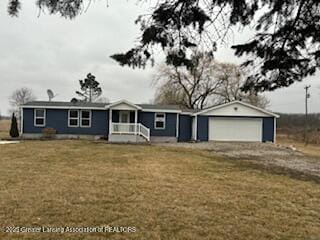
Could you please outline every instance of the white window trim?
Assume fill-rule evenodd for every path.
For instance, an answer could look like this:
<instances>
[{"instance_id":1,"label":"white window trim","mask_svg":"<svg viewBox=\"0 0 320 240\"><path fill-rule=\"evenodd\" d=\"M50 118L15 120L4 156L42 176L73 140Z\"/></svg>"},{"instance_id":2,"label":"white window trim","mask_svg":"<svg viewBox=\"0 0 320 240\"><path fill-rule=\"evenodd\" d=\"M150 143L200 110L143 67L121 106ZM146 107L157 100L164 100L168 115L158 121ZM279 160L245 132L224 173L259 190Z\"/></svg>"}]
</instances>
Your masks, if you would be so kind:
<instances>
[{"instance_id":1,"label":"white window trim","mask_svg":"<svg viewBox=\"0 0 320 240\"><path fill-rule=\"evenodd\" d=\"M37 127L44 127L46 124L46 109L41 108L38 108L34 109L34 126ZM37 117L36 115L36 111L38 110L43 110L44 112L44 116L42 117ZM45 120L43 122L43 124L38 124L36 123L36 119L41 119Z\"/></svg>"},{"instance_id":2,"label":"white window trim","mask_svg":"<svg viewBox=\"0 0 320 240\"><path fill-rule=\"evenodd\" d=\"M92 115L92 111L90 110L80 110L80 127L85 128L91 128ZM89 118L82 118L82 112L89 112ZM85 120L89 120L89 124L88 126L84 125L82 125L82 121L83 119Z\"/></svg>"},{"instance_id":3,"label":"white window trim","mask_svg":"<svg viewBox=\"0 0 320 240\"><path fill-rule=\"evenodd\" d=\"M80 118L79 113L80 115L79 110L69 109L68 114L68 127L70 127L74 128L79 127L79 120ZM78 113L78 117L76 118L77 117L72 117L71 119L70 114L71 111L77 111ZM73 120L77 119L77 125L70 125L70 120L73 119Z\"/></svg>"},{"instance_id":4,"label":"white window trim","mask_svg":"<svg viewBox=\"0 0 320 240\"><path fill-rule=\"evenodd\" d=\"M166 113L160 112L156 112L154 115L154 129L162 130L166 128ZM164 118L163 124L164 122L163 127L158 127L156 126L157 118L157 114L161 114L164 115L163 120Z\"/></svg>"}]
</instances>

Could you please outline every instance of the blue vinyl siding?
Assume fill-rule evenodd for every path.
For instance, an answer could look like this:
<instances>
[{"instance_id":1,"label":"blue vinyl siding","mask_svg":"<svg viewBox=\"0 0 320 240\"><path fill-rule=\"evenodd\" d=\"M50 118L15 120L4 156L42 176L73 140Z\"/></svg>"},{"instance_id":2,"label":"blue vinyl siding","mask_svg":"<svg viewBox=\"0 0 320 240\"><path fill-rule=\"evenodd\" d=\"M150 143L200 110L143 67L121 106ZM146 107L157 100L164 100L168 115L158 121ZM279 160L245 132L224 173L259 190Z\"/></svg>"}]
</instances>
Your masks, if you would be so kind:
<instances>
[{"instance_id":1,"label":"blue vinyl siding","mask_svg":"<svg viewBox=\"0 0 320 240\"><path fill-rule=\"evenodd\" d=\"M197 118L197 140L202 141L208 141L209 122L209 117L207 116L200 116L200 114Z\"/></svg>"},{"instance_id":2,"label":"blue vinyl siding","mask_svg":"<svg viewBox=\"0 0 320 240\"><path fill-rule=\"evenodd\" d=\"M274 118L272 117L268 118L263 118L263 137L262 141L265 142L269 141L273 142L274 140Z\"/></svg>"},{"instance_id":3,"label":"blue vinyl siding","mask_svg":"<svg viewBox=\"0 0 320 240\"><path fill-rule=\"evenodd\" d=\"M182 142L186 141L190 141L192 137L192 117L189 115L180 115L179 118L179 136L178 141Z\"/></svg>"},{"instance_id":4,"label":"blue vinyl siding","mask_svg":"<svg viewBox=\"0 0 320 240\"><path fill-rule=\"evenodd\" d=\"M155 116L155 112L143 112L139 111L138 122L143 124L145 126L150 129L150 136L162 136L175 137L176 135L176 128L177 114L175 113L166 113L165 116L166 116L165 129L155 129L154 126Z\"/></svg>"},{"instance_id":5,"label":"blue vinyl siding","mask_svg":"<svg viewBox=\"0 0 320 240\"><path fill-rule=\"evenodd\" d=\"M53 128L57 130L57 134L73 134L104 135L108 135L108 129L109 125L108 120L108 112L106 111L95 110L91 110L92 115L91 122L91 127L84 127L86 128L78 127L68 127L68 109L46 109L46 125L43 127L34 127L34 109L28 109L23 109L23 133L41 133L42 129L48 127Z\"/></svg>"}]
</instances>

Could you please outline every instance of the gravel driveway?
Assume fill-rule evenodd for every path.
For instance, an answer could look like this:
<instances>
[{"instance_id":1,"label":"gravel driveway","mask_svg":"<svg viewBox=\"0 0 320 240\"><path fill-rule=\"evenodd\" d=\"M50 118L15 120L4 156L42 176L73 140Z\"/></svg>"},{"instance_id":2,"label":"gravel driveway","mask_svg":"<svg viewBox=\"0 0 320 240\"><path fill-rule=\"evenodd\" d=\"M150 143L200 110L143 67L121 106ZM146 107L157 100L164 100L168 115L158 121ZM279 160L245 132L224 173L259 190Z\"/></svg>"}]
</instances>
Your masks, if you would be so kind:
<instances>
[{"instance_id":1,"label":"gravel driveway","mask_svg":"<svg viewBox=\"0 0 320 240\"><path fill-rule=\"evenodd\" d=\"M189 148L206 150L216 155L226 156L231 159L238 160L243 160L261 164L268 167L273 166L279 167L293 171L298 174L310 176L320 181L320 159L315 157L308 156L298 151L287 147L269 143L254 143L224 142L205 142L201 143L163 143L160 145L167 146L184 147Z\"/></svg>"}]
</instances>

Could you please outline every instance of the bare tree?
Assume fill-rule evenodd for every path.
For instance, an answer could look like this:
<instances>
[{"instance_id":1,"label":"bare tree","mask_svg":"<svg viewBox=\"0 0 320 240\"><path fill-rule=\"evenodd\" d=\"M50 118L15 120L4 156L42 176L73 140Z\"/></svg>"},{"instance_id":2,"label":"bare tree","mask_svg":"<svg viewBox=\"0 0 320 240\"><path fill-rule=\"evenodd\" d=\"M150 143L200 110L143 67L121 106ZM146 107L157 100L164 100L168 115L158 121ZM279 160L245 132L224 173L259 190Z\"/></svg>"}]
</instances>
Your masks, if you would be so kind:
<instances>
[{"instance_id":1,"label":"bare tree","mask_svg":"<svg viewBox=\"0 0 320 240\"><path fill-rule=\"evenodd\" d=\"M158 74L155 75L154 82L157 87L157 91L155 99L155 102L159 103L176 104L193 109L201 109L205 107L209 101L215 100L209 98L215 93L222 83L222 81L215 77L215 65L211 56L205 53L194 52L192 58L195 67L191 68L183 67L179 67L168 65L163 65L158 68Z\"/></svg>"},{"instance_id":2,"label":"bare tree","mask_svg":"<svg viewBox=\"0 0 320 240\"><path fill-rule=\"evenodd\" d=\"M269 105L270 101L263 95L253 91L253 90L246 92L242 91L242 88L246 82L247 74L238 66L234 64L226 63L221 63L217 62L215 67L216 71L216 77L220 79L222 82L219 89L215 92L216 98L220 98L220 102L228 102L236 100L240 100L256 106L258 107L265 108Z\"/></svg>"},{"instance_id":3,"label":"bare tree","mask_svg":"<svg viewBox=\"0 0 320 240\"><path fill-rule=\"evenodd\" d=\"M260 107L265 108L269 103L267 98L252 91L250 92L243 92L241 87L245 84L246 76L239 66L227 63L221 63L214 61L212 57L202 53L195 52L192 57L193 65L194 67L189 69L185 67L177 67L165 65L159 67L154 79L155 85L157 89L154 101L159 104L176 104L187 108L196 109L202 109L209 105L219 104L237 100L241 100Z\"/></svg>"},{"instance_id":4,"label":"bare tree","mask_svg":"<svg viewBox=\"0 0 320 240\"><path fill-rule=\"evenodd\" d=\"M30 101L36 100L36 97L33 92L32 89L26 87L22 87L22 88L16 90L10 95L9 100L11 107L11 112L15 112L17 116L19 116L18 114L19 106L26 103Z\"/></svg>"}]
</instances>

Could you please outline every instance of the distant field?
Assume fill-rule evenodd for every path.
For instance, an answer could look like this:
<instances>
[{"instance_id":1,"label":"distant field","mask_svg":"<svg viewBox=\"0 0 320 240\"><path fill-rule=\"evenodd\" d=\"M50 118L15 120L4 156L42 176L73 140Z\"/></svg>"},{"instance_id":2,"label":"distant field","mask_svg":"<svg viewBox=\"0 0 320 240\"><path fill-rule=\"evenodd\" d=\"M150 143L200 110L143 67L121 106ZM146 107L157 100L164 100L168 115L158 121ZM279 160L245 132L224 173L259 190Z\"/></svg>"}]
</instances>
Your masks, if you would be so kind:
<instances>
[{"instance_id":1,"label":"distant field","mask_svg":"<svg viewBox=\"0 0 320 240\"><path fill-rule=\"evenodd\" d=\"M8 120L0 120L0 138L5 137L9 137L10 123L12 121Z\"/></svg>"},{"instance_id":2,"label":"distant field","mask_svg":"<svg viewBox=\"0 0 320 240\"><path fill-rule=\"evenodd\" d=\"M320 185L312 181L301 180L246 164L239 160L232 160L214 155L204 150L194 150L171 147L111 144L82 141L26 141L19 144L0 145L0 229L7 226L27 226L35 227L44 226L59 227L130 226L136 227L136 233L63 233L5 233L0 231L0 239L149 239L240 239L268 240L277 239L320 239Z\"/></svg>"},{"instance_id":3,"label":"distant field","mask_svg":"<svg viewBox=\"0 0 320 240\"><path fill-rule=\"evenodd\" d=\"M277 143L283 145L289 146L293 146L298 149L298 150L303 152L306 154L311 155L316 157L320 157L320 144L313 144L311 143L307 145L302 141L300 141L296 139L288 138L287 135L283 134L278 134L277 137Z\"/></svg>"}]
</instances>

